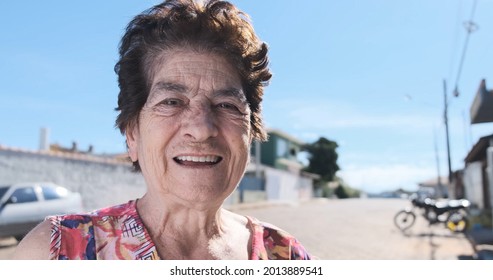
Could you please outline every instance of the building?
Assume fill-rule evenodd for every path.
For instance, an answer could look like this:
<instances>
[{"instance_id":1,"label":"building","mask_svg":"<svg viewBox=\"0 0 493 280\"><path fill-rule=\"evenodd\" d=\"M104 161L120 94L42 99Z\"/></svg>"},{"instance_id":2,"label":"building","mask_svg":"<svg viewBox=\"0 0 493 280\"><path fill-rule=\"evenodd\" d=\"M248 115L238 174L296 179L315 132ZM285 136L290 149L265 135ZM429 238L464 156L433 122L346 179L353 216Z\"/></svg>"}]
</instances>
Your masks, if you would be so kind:
<instances>
[{"instance_id":1,"label":"building","mask_svg":"<svg viewBox=\"0 0 493 280\"><path fill-rule=\"evenodd\" d=\"M449 196L449 192L447 189L448 184L449 186L448 178L446 177L440 176L418 183L419 189L430 194L431 197L438 198L446 198Z\"/></svg>"},{"instance_id":2,"label":"building","mask_svg":"<svg viewBox=\"0 0 493 280\"><path fill-rule=\"evenodd\" d=\"M493 176L492 172L493 166L493 134L487 136L481 137L469 152L465 159L465 165L463 179L465 187L465 196L474 204L480 208L491 209L493 198Z\"/></svg>"},{"instance_id":3,"label":"building","mask_svg":"<svg viewBox=\"0 0 493 280\"><path fill-rule=\"evenodd\" d=\"M0 144L0 185L24 182L52 182L63 186L72 191L79 192L82 196L84 206L86 210L96 209L110 205L124 203L143 195L146 189L145 183L141 175L131 171L131 163L124 158L102 155L96 155L74 149L68 149L58 146L53 149L35 151L2 146Z\"/></svg>"},{"instance_id":4,"label":"building","mask_svg":"<svg viewBox=\"0 0 493 280\"><path fill-rule=\"evenodd\" d=\"M464 169L459 174L458 179L462 179L463 188L462 195L472 202L474 208L478 209L483 212L489 213L490 217L492 216L493 194L493 134L481 137L474 145L468 153L464 160L465 164ZM488 123L493 123L493 90L487 90L486 85L486 81L482 79L470 108L470 114L471 124Z\"/></svg>"},{"instance_id":5,"label":"building","mask_svg":"<svg viewBox=\"0 0 493 280\"><path fill-rule=\"evenodd\" d=\"M243 178L238 188L228 201L229 204L254 202L263 201L296 202L309 199L313 197L313 180L319 176L303 171L304 166L298 157L304 143L292 136L282 131L271 128L268 132L268 141L261 143L256 142L252 145L251 152L251 161Z\"/></svg>"},{"instance_id":6,"label":"building","mask_svg":"<svg viewBox=\"0 0 493 280\"><path fill-rule=\"evenodd\" d=\"M48 143L47 130L42 128L39 150L34 151L9 147L0 146L0 184L9 184L24 181L50 181L66 187L71 190L81 193L85 207L89 210L120 203L124 203L131 199L142 196L146 189L145 183L141 175L132 171L132 166L127 153L114 155L94 154L91 146L81 150L75 141L68 147ZM246 172L237 189L228 199L227 204L258 201L284 201L295 202L312 197L313 178L317 176L302 171L303 165L296 159L303 143L295 138L277 130L270 130L269 135L269 141L264 143L255 143L252 148L252 156Z\"/></svg>"},{"instance_id":7,"label":"building","mask_svg":"<svg viewBox=\"0 0 493 280\"><path fill-rule=\"evenodd\" d=\"M261 152L260 151L261 158L260 162L263 164L277 169L290 171L295 173L299 172L304 166L297 157L300 152L304 143L294 137L279 130L272 129L268 131L268 141L260 144ZM254 157L256 154L256 149L258 145L252 145L252 149L251 153Z\"/></svg>"},{"instance_id":8,"label":"building","mask_svg":"<svg viewBox=\"0 0 493 280\"><path fill-rule=\"evenodd\" d=\"M483 79L480 83L479 87L473 102L470 108L470 112L471 124L485 123L489 122L493 122L493 90L486 90L486 81Z\"/></svg>"}]
</instances>

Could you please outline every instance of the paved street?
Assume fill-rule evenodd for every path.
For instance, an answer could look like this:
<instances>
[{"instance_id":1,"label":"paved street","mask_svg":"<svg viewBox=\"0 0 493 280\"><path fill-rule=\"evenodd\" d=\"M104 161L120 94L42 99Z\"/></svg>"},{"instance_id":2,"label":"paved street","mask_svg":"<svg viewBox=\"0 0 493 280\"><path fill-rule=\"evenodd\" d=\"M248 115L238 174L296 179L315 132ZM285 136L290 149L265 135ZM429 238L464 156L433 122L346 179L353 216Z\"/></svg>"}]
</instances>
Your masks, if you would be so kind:
<instances>
[{"instance_id":1,"label":"paved street","mask_svg":"<svg viewBox=\"0 0 493 280\"><path fill-rule=\"evenodd\" d=\"M277 205L262 205L254 207L249 205L233 208L235 212L252 216L276 225L295 235L307 249L310 253L324 260L446 260L471 259L474 253L472 246L464 235L451 233L440 225L428 226L423 217L419 216L415 225L405 234L399 231L393 224L393 217L396 212L409 204L408 200L392 199L357 199L335 200L319 199L296 205L281 204ZM17 243L12 239L0 239L0 259L9 259Z\"/></svg>"},{"instance_id":2,"label":"paved street","mask_svg":"<svg viewBox=\"0 0 493 280\"><path fill-rule=\"evenodd\" d=\"M453 234L441 225L434 225L430 228L422 216L418 216L415 224L405 235L393 225L393 217L396 212L409 205L409 201L398 199L361 199L329 200L321 199L295 206L283 205L260 208L241 208L234 211L247 215L250 215L278 226L291 233L299 239L309 252L323 260L446 260L471 259L474 253L472 246L466 237L462 234Z\"/></svg>"}]
</instances>

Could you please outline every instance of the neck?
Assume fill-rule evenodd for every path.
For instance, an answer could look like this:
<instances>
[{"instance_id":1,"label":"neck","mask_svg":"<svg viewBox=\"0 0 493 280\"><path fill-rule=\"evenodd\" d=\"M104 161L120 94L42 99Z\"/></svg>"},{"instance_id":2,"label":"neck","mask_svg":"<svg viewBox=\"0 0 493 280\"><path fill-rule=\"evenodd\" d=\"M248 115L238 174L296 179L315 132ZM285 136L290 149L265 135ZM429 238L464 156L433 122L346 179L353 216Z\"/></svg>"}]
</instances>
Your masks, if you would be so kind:
<instances>
[{"instance_id":1,"label":"neck","mask_svg":"<svg viewBox=\"0 0 493 280\"><path fill-rule=\"evenodd\" d=\"M166 234L190 234L195 237L200 236L213 236L221 232L221 212L219 207L203 208L193 208L174 201L170 199L165 199L147 194L137 202L137 207L140 215L144 221L148 223L152 232L159 235ZM187 236L181 236L182 238Z\"/></svg>"},{"instance_id":2,"label":"neck","mask_svg":"<svg viewBox=\"0 0 493 280\"><path fill-rule=\"evenodd\" d=\"M250 233L246 228L244 221L240 221L237 215L224 210L219 207L190 207L174 201L146 194L137 204L138 211L156 247L161 258L180 259L191 259L244 258L249 256L247 252L238 253L238 244L244 244L243 248L248 249L247 245ZM229 256L225 252L229 252Z\"/></svg>"}]
</instances>

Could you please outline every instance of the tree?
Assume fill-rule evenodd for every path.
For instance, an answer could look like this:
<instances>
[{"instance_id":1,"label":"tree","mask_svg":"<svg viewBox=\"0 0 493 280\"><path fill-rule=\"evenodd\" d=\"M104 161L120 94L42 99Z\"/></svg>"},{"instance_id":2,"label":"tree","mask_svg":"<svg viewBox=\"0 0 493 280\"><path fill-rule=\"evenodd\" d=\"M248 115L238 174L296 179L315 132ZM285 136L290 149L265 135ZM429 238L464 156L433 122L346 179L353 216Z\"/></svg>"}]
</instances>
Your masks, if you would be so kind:
<instances>
[{"instance_id":1,"label":"tree","mask_svg":"<svg viewBox=\"0 0 493 280\"><path fill-rule=\"evenodd\" d=\"M321 176L320 180L315 183L329 182L333 180L336 173L340 169L337 163L338 155L336 151L338 144L335 142L327 139L321 136L316 142L309 144L304 145L302 148L304 151L308 152L309 166L305 168L305 171L317 174Z\"/></svg>"},{"instance_id":2,"label":"tree","mask_svg":"<svg viewBox=\"0 0 493 280\"><path fill-rule=\"evenodd\" d=\"M334 190L334 194L339 198L341 199L348 198L356 198L360 197L361 192L359 190L355 189L352 188L345 183L341 180L339 180L339 184L338 187Z\"/></svg>"},{"instance_id":3,"label":"tree","mask_svg":"<svg viewBox=\"0 0 493 280\"><path fill-rule=\"evenodd\" d=\"M349 198L349 195L346 190L342 185L340 185L334 190L336 191L334 191L337 197L341 199Z\"/></svg>"}]
</instances>

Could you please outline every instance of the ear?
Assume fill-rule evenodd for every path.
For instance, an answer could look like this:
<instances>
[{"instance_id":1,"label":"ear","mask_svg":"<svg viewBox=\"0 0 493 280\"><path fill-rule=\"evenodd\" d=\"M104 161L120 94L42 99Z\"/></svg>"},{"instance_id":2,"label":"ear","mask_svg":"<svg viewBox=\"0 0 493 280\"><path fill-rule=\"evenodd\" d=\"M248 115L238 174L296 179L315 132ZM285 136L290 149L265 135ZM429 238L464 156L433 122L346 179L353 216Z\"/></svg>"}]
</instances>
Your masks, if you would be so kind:
<instances>
[{"instance_id":1,"label":"ear","mask_svg":"<svg viewBox=\"0 0 493 280\"><path fill-rule=\"evenodd\" d=\"M138 142L140 138L139 129L139 125L134 123L129 125L128 126L125 132L128 151L129 156L132 162L136 162L138 159Z\"/></svg>"}]
</instances>

